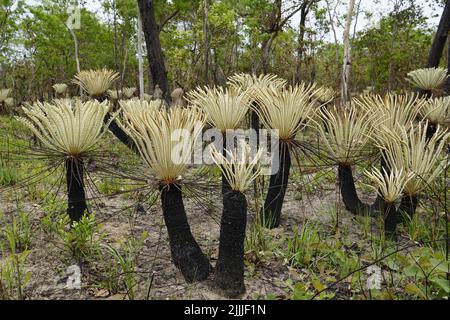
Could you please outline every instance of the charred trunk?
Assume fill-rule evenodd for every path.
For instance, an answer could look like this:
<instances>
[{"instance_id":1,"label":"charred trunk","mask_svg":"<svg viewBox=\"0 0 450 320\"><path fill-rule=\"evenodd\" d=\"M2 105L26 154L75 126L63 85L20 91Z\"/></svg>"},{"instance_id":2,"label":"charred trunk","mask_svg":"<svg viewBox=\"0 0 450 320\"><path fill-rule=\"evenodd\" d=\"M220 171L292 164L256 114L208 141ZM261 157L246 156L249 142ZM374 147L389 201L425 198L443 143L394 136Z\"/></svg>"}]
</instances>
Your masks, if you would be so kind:
<instances>
[{"instance_id":1,"label":"charred trunk","mask_svg":"<svg viewBox=\"0 0 450 320\"><path fill-rule=\"evenodd\" d=\"M396 209L395 204L383 201L382 208L384 215L384 227L385 237L391 239L395 239L396 237L396 229L399 219L398 211Z\"/></svg>"},{"instance_id":2,"label":"charred trunk","mask_svg":"<svg viewBox=\"0 0 450 320\"><path fill-rule=\"evenodd\" d=\"M216 267L214 282L216 287L221 290L222 294L230 298L234 298L245 292L244 277L244 242L247 218L247 202L245 196L240 192L232 191L224 195L223 200L223 211L221 221L219 251L219 255Z\"/></svg>"},{"instance_id":3,"label":"charred trunk","mask_svg":"<svg viewBox=\"0 0 450 320\"><path fill-rule=\"evenodd\" d=\"M151 73L151 81L155 86L158 85L163 92L164 99L168 105L170 105L171 99L169 91L168 79L159 35L160 33L160 27L157 23L155 16L155 4L153 0L137 0L142 22L143 29L147 50L147 56Z\"/></svg>"},{"instance_id":4,"label":"charred trunk","mask_svg":"<svg viewBox=\"0 0 450 320\"><path fill-rule=\"evenodd\" d=\"M346 208L350 212L355 215L359 215L371 212L370 211L370 206L362 202L359 198L357 194L351 166L342 164L338 168L338 172L339 184L342 198Z\"/></svg>"},{"instance_id":5,"label":"charred trunk","mask_svg":"<svg viewBox=\"0 0 450 320\"><path fill-rule=\"evenodd\" d=\"M84 165L83 160L72 158L67 159L65 164L66 168L66 177L68 200L68 205L67 212L72 222L75 221L80 221L87 208L84 187Z\"/></svg>"},{"instance_id":6,"label":"charred trunk","mask_svg":"<svg viewBox=\"0 0 450 320\"><path fill-rule=\"evenodd\" d=\"M164 219L168 233L172 260L175 265L181 272L188 283L205 280L209 275L211 268L208 259L203 253L200 247L194 238L192 234L188 223L186 214L182 197L181 188L179 185L171 184L161 188L161 202Z\"/></svg>"},{"instance_id":7,"label":"charred trunk","mask_svg":"<svg viewBox=\"0 0 450 320\"><path fill-rule=\"evenodd\" d=\"M406 195L404 195L401 200L399 211L410 218L412 218L414 215L416 211L418 203L418 196L416 195L412 196Z\"/></svg>"},{"instance_id":8,"label":"charred trunk","mask_svg":"<svg viewBox=\"0 0 450 320\"><path fill-rule=\"evenodd\" d=\"M269 228L276 228L280 225L281 211L287 187L291 162L290 152L288 144L280 141L279 146L279 170L271 175L269 185L268 191L263 209L260 215L265 226Z\"/></svg>"}]
</instances>

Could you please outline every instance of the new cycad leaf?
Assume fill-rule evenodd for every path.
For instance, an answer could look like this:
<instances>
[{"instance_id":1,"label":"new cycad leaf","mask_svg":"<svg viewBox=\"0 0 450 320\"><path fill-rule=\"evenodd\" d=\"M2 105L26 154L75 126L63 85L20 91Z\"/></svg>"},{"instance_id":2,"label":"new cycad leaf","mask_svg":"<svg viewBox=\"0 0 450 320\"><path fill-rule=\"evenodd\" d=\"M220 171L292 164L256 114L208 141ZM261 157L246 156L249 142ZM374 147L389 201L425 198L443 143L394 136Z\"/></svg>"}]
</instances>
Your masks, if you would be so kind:
<instances>
[{"instance_id":1,"label":"new cycad leaf","mask_svg":"<svg viewBox=\"0 0 450 320\"><path fill-rule=\"evenodd\" d=\"M249 100L247 94L239 88L233 88L225 89L221 87L215 88L208 88L200 88L188 94L188 99L194 106L198 106L207 116L207 121L214 127L223 132L229 129L236 129L244 118L249 108Z\"/></svg>"},{"instance_id":2,"label":"new cycad leaf","mask_svg":"<svg viewBox=\"0 0 450 320\"><path fill-rule=\"evenodd\" d=\"M262 148L257 152L251 160L250 157L250 150L251 152L250 145L246 144L239 150L242 152L238 152L239 148L234 148L233 151L226 150L226 156L224 156L212 146L211 149L211 155L213 160L220 168L231 187L234 191L245 192L253 181L261 172L259 164L262 154Z\"/></svg>"},{"instance_id":3,"label":"new cycad leaf","mask_svg":"<svg viewBox=\"0 0 450 320\"><path fill-rule=\"evenodd\" d=\"M99 97L105 94L105 93L119 77L118 73L112 70L104 69L94 70L82 71L75 75L74 83L78 85L92 97Z\"/></svg>"},{"instance_id":4,"label":"new cycad leaf","mask_svg":"<svg viewBox=\"0 0 450 320\"><path fill-rule=\"evenodd\" d=\"M283 140L290 140L294 138L298 132L305 128L311 117L315 113L316 99L311 99L316 90L314 85L309 85L301 84L301 85L284 89L277 89L272 87L260 89L256 96L259 107L255 109L265 128L278 130L280 139Z\"/></svg>"},{"instance_id":5,"label":"new cycad leaf","mask_svg":"<svg viewBox=\"0 0 450 320\"><path fill-rule=\"evenodd\" d=\"M321 136L323 143L328 152L330 157L339 164L352 164L355 160L364 155L371 136L374 129L373 122L378 120L379 116L375 113L362 110L361 111L354 107L348 107L343 110L331 109L323 109L319 111L320 121L314 121L314 126Z\"/></svg>"},{"instance_id":6,"label":"new cycad leaf","mask_svg":"<svg viewBox=\"0 0 450 320\"><path fill-rule=\"evenodd\" d=\"M445 168L445 159L442 155L450 137L450 133L439 126L431 139L427 139L427 133L428 123L421 123L416 126L412 126L408 129L402 126L398 126L393 129L384 128L384 131L390 134L383 135L384 139L380 146L384 151L384 156L389 165L395 167L400 168L411 177L405 185L405 193L410 196L415 196L438 177Z\"/></svg>"},{"instance_id":7,"label":"new cycad leaf","mask_svg":"<svg viewBox=\"0 0 450 320\"><path fill-rule=\"evenodd\" d=\"M441 97L437 98L429 99L421 110L420 113L423 118L428 120L431 124L435 125L439 124L446 125L450 123L450 96L445 97Z\"/></svg>"},{"instance_id":8,"label":"new cycad leaf","mask_svg":"<svg viewBox=\"0 0 450 320\"><path fill-rule=\"evenodd\" d=\"M195 140L201 132L205 120L203 114L196 109L188 108L182 108L172 109L167 112L135 106L131 104L122 104L122 116L118 123L122 128L134 141L144 161L148 167L152 175L156 176L162 184L169 184L174 183L179 180L186 170L191 158ZM178 133L182 134L182 142L176 141L173 136Z\"/></svg>"},{"instance_id":9,"label":"new cycad leaf","mask_svg":"<svg viewBox=\"0 0 450 320\"><path fill-rule=\"evenodd\" d=\"M422 68L424 69L419 69L409 72L407 76L406 80L418 88L424 90L434 90L438 88L443 85L448 76L447 74L447 70L443 68Z\"/></svg>"},{"instance_id":10,"label":"new cycad leaf","mask_svg":"<svg viewBox=\"0 0 450 320\"><path fill-rule=\"evenodd\" d=\"M395 168L391 168L389 174L383 167L382 172L377 168L373 168L371 172L366 170L364 173L374 184L375 186L371 185L367 185L373 189L388 203L393 203L398 200L401 196L406 185L411 178L411 176L405 173L402 169L398 169L394 167Z\"/></svg>"},{"instance_id":11,"label":"new cycad leaf","mask_svg":"<svg viewBox=\"0 0 450 320\"><path fill-rule=\"evenodd\" d=\"M89 101L85 103L78 101L70 103L66 100L56 100L52 103L36 103L26 108L22 108L27 118L17 117L17 119L29 128L43 144L49 152L55 155L71 156L76 158L95 149L102 135L107 131L103 129L105 116L109 110L109 106L107 102L101 103L94 101Z\"/></svg>"}]
</instances>

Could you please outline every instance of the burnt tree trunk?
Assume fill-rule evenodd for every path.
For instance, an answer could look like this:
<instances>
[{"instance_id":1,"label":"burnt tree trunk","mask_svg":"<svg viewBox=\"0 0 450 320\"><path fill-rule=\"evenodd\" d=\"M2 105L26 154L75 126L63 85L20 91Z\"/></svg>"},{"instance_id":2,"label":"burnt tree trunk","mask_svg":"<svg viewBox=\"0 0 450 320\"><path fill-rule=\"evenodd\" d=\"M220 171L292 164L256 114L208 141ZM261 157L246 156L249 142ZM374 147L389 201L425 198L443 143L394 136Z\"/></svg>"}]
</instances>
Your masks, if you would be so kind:
<instances>
[{"instance_id":1,"label":"burnt tree trunk","mask_svg":"<svg viewBox=\"0 0 450 320\"><path fill-rule=\"evenodd\" d=\"M283 203L287 187L291 162L290 149L288 144L280 141L279 146L279 168L277 172L272 174L270 178L269 186L264 206L260 215L261 220L266 227L271 229L278 227L280 223L281 213Z\"/></svg>"},{"instance_id":2,"label":"burnt tree trunk","mask_svg":"<svg viewBox=\"0 0 450 320\"><path fill-rule=\"evenodd\" d=\"M177 185L172 184L160 187L161 195L161 200L163 215L168 233L172 260L174 264L181 272L188 283L205 280L208 276L212 268L209 263L208 259L203 253L200 247L192 235L186 214L181 191L181 187Z\"/></svg>"},{"instance_id":3,"label":"burnt tree trunk","mask_svg":"<svg viewBox=\"0 0 450 320\"><path fill-rule=\"evenodd\" d=\"M147 55L151 76L151 80L154 85L158 85L163 92L164 99L169 105L171 101L168 82L167 73L165 66L164 59L159 36L160 28L156 21L154 9L154 0L137 0L141 17L142 19L143 30L145 38L147 50Z\"/></svg>"},{"instance_id":4,"label":"burnt tree trunk","mask_svg":"<svg viewBox=\"0 0 450 320\"><path fill-rule=\"evenodd\" d=\"M450 0L447 0L446 4L443 11L439 24L429 55L427 66L428 68L434 67L438 67L443 53L444 45L445 47L447 37L450 30Z\"/></svg>"},{"instance_id":5,"label":"burnt tree trunk","mask_svg":"<svg viewBox=\"0 0 450 320\"><path fill-rule=\"evenodd\" d=\"M236 191L231 191L223 196L223 211L221 221L219 249L219 254L216 266L214 281L215 285L221 292L225 296L229 298L234 298L245 292L244 277L244 242L247 219L247 202L244 194Z\"/></svg>"},{"instance_id":6,"label":"burnt tree trunk","mask_svg":"<svg viewBox=\"0 0 450 320\"><path fill-rule=\"evenodd\" d=\"M398 216L398 212L396 209L395 205L396 204L383 202L382 209L382 211L384 215L384 230L386 238L393 239L397 238L396 237L396 229L398 222L399 218Z\"/></svg>"},{"instance_id":7,"label":"burnt tree trunk","mask_svg":"<svg viewBox=\"0 0 450 320\"><path fill-rule=\"evenodd\" d=\"M357 194L351 167L350 165L345 165L341 164L338 168L338 173L339 185L341 193L342 198L346 208L350 212L355 215L360 215L370 212L370 206L362 202L359 198Z\"/></svg>"},{"instance_id":8,"label":"burnt tree trunk","mask_svg":"<svg viewBox=\"0 0 450 320\"><path fill-rule=\"evenodd\" d=\"M414 196L404 195L401 200L399 211L404 214L411 218L413 217L416 211L416 209L418 205L418 196L416 195Z\"/></svg>"},{"instance_id":9,"label":"burnt tree trunk","mask_svg":"<svg viewBox=\"0 0 450 320\"><path fill-rule=\"evenodd\" d=\"M447 43L447 74L449 74L450 76L450 36L448 36ZM444 89L444 91L446 95L450 95L450 77L448 77L445 84Z\"/></svg>"},{"instance_id":10,"label":"burnt tree trunk","mask_svg":"<svg viewBox=\"0 0 450 320\"><path fill-rule=\"evenodd\" d=\"M65 163L66 171L66 178L68 201L68 205L67 212L72 222L77 221L79 222L87 208L85 193L84 188L84 165L83 160L74 158L68 158Z\"/></svg>"},{"instance_id":11,"label":"burnt tree trunk","mask_svg":"<svg viewBox=\"0 0 450 320\"><path fill-rule=\"evenodd\" d=\"M115 121L112 121L109 125L108 129L112 132L115 137L124 144L131 150L135 153L139 155L139 152L136 145L131 137L130 137L119 127ZM91 97L94 99L100 102L100 103L106 100L106 96L102 95L104 96L95 97ZM104 122L106 124L109 122L110 118L110 114L109 113L105 115Z\"/></svg>"}]
</instances>

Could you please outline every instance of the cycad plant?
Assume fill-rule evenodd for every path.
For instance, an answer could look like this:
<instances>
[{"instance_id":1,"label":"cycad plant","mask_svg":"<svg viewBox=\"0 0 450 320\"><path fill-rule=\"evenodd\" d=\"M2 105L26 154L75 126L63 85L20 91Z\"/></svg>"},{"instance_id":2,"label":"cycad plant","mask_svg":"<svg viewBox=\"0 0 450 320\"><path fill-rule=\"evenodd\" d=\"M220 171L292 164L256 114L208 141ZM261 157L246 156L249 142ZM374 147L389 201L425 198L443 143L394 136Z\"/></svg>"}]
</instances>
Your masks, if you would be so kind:
<instances>
[{"instance_id":1,"label":"cycad plant","mask_svg":"<svg viewBox=\"0 0 450 320\"><path fill-rule=\"evenodd\" d=\"M7 113L6 106L6 100L8 99L11 92L11 89L0 89L0 114L5 114Z\"/></svg>"},{"instance_id":2,"label":"cycad plant","mask_svg":"<svg viewBox=\"0 0 450 320\"><path fill-rule=\"evenodd\" d=\"M114 91L109 90L113 83L119 78L119 74L112 70L104 69L100 69L98 70L94 70L82 71L75 75L73 82L81 87L86 92L87 92L91 99L101 102L105 101L108 95ZM109 121L111 117L111 113L108 113L105 118L105 122L109 122L109 130L113 133L116 138L127 146L132 150L136 152L136 148L131 138L126 135L121 128L117 125L116 121ZM110 111L114 111L114 104L113 106ZM118 94L116 91L116 97Z\"/></svg>"},{"instance_id":3,"label":"cycad plant","mask_svg":"<svg viewBox=\"0 0 450 320\"><path fill-rule=\"evenodd\" d=\"M445 126L450 126L450 97L448 96L444 97L434 98L428 99L423 108L421 109L420 114L422 118L428 121L427 139L430 140L435 133L438 125Z\"/></svg>"},{"instance_id":4,"label":"cycad plant","mask_svg":"<svg viewBox=\"0 0 450 320\"><path fill-rule=\"evenodd\" d=\"M418 195L437 178L443 171L446 165L445 159L442 155L450 137L450 133L442 127L438 126L434 135L429 139L427 138L428 126L428 122L424 123L420 123L416 126L412 126L408 129L403 126L398 125L394 128L383 128L388 133L382 135L383 142L378 146L383 149L386 162L391 166L402 169L410 178L404 188L404 193L401 201L400 210L411 217L415 213L418 202Z\"/></svg>"},{"instance_id":5,"label":"cycad plant","mask_svg":"<svg viewBox=\"0 0 450 320\"><path fill-rule=\"evenodd\" d=\"M298 133L304 129L307 125L315 111L317 100L313 97L316 91L315 85L309 85L301 84L301 85L284 89L277 89L272 87L266 88L262 88L253 95L258 103L258 108L254 109L257 113L264 127L270 130L277 130L279 142L278 149L278 158L272 161L278 161L278 170L272 173L270 180L269 187L263 208L261 212L261 220L268 228L275 228L279 226L283 202L287 187L291 162L291 149L297 145L295 140Z\"/></svg>"},{"instance_id":6,"label":"cycad plant","mask_svg":"<svg viewBox=\"0 0 450 320\"><path fill-rule=\"evenodd\" d=\"M314 122L314 126L318 132L324 146L326 154L325 157L331 159L332 163L338 165L338 177L341 196L347 210L356 215L370 212L370 206L362 202L359 198L356 191L352 170L352 165L354 165L372 153L372 149L370 146L370 137L373 133L374 127L371 123L379 121L379 116L375 113L365 110L360 110L354 106L347 106L344 110L332 109L328 110L324 108L320 111L318 120Z\"/></svg>"},{"instance_id":7,"label":"cycad plant","mask_svg":"<svg viewBox=\"0 0 450 320\"><path fill-rule=\"evenodd\" d=\"M104 69L98 70L90 70L82 71L75 75L73 82L78 85L93 99L103 102L106 98L106 92L119 77L119 74L112 70Z\"/></svg>"},{"instance_id":8,"label":"cycad plant","mask_svg":"<svg viewBox=\"0 0 450 320\"><path fill-rule=\"evenodd\" d=\"M65 162L68 202L67 212L72 221L79 221L87 208L84 181L86 160L97 147L100 139L105 132L104 125L104 119L110 107L107 102L102 103L91 101L84 103L77 101L71 103L66 100L56 100L52 103L36 103L23 109L27 118L17 117L19 121L29 128L42 144L41 152Z\"/></svg>"},{"instance_id":9,"label":"cycad plant","mask_svg":"<svg viewBox=\"0 0 450 320\"><path fill-rule=\"evenodd\" d=\"M221 221L219 248L219 255L216 267L214 281L216 287L227 297L233 298L245 292L244 277L244 243L247 220L247 201L244 193L250 186L252 182L260 173L258 162L262 154L261 150L257 152L254 157L250 160L250 147L246 144L239 151L237 147L231 152L226 150L226 157L215 149L212 149L212 157L214 161L221 169L231 188L231 191L223 195L223 210Z\"/></svg>"},{"instance_id":10,"label":"cycad plant","mask_svg":"<svg viewBox=\"0 0 450 320\"><path fill-rule=\"evenodd\" d=\"M56 98L64 98L66 95L68 88L67 84L63 83L57 83L52 86L55 91L56 95Z\"/></svg>"},{"instance_id":11,"label":"cycad plant","mask_svg":"<svg viewBox=\"0 0 450 320\"><path fill-rule=\"evenodd\" d=\"M419 89L429 97L432 93L432 92L440 88L444 83L448 77L446 68L441 68L427 68L419 69L409 72L407 76L406 80Z\"/></svg>"},{"instance_id":12,"label":"cycad plant","mask_svg":"<svg viewBox=\"0 0 450 320\"><path fill-rule=\"evenodd\" d=\"M233 88L241 88L247 92L251 96L253 96L253 100L251 101L252 107L250 118L250 127L258 133L260 128L260 120L257 113L254 109L258 109L258 105L257 101L256 96L260 90L271 87L276 89L280 89L286 86L287 82L286 80L272 74L262 74L258 76L252 74L240 73L232 76L228 79L228 85ZM257 148L259 148L259 136L257 136Z\"/></svg>"},{"instance_id":13,"label":"cycad plant","mask_svg":"<svg viewBox=\"0 0 450 320\"><path fill-rule=\"evenodd\" d=\"M386 140L385 135L389 135L389 131L383 130L386 128L394 128L399 127L411 128L414 124L426 102L426 99L420 98L418 94L408 94L400 95L390 93L384 96L376 95L364 95L353 100L354 104L362 109L375 115L374 121L369 122L373 127L371 138L374 145L378 146L380 158L380 163L381 171L385 170L389 174L389 164L385 161L384 149L381 147ZM382 196L378 196L374 203L370 207L370 213L375 214L381 210L384 205Z\"/></svg>"},{"instance_id":14,"label":"cycad plant","mask_svg":"<svg viewBox=\"0 0 450 320\"><path fill-rule=\"evenodd\" d=\"M195 140L201 132L205 120L203 114L194 108L176 109L168 111L142 107L138 102L130 102L122 105L122 116L119 122L121 127L134 141L148 171L149 180L153 180L152 186L156 187L160 192L163 215L168 233L172 259L176 267L179 268L187 282L199 281L207 278L210 271L209 261L192 235L186 214L182 196L182 186L194 145ZM175 152L179 142L174 141L171 136L181 129L185 133L189 133L189 137L183 137L184 141L182 150Z\"/></svg>"},{"instance_id":15,"label":"cycad plant","mask_svg":"<svg viewBox=\"0 0 450 320\"><path fill-rule=\"evenodd\" d=\"M404 171L395 167L391 167L388 173L384 168L381 170L374 168L370 171L365 171L366 176L370 179L373 185L367 185L377 191L380 197L384 200L381 210L384 220L384 229L387 236L392 238L395 237L395 233L399 215L397 211L395 202L402 196L404 188L411 178L411 175L409 175Z\"/></svg>"},{"instance_id":16,"label":"cycad plant","mask_svg":"<svg viewBox=\"0 0 450 320\"><path fill-rule=\"evenodd\" d=\"M227 146L231 151L234 145L234 141L226 141L227 130L237 129L242 123L249 109L249 100L246 92L237 87L233 87L226 89L221 87L215 88L204 88L199 88L188 95L190 102L201 109L206 115L207 122L221 133L222 137L223 155L226 155ZM230 186L225 176L222 173L222 193L224 194L230 191Z\"/></svg>"}]
</instances>

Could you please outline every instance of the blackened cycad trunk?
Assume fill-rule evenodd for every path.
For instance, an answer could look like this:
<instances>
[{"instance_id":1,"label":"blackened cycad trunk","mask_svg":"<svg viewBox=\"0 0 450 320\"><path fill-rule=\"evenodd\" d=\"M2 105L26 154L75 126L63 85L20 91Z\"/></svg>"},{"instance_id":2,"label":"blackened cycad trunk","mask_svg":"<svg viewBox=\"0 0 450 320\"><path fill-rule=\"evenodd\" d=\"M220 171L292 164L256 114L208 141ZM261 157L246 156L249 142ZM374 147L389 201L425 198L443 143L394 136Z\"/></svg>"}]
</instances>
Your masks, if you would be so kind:
<instances>
[{"instance_id":1,"label":"blackened cycad trunk","mask_svg":"<svg viewBox=\"0 0 450 320\"><path fill-rule=\"evenodd\" d=\"M201 281L206 279L210 273L211 267L207 258L203 253L200 247L192 235L188 222L182 197L181 187L175 184L172 184L161 187L161 200L164 219L168 233L172 260L175 265L181 272L187 282Z\"/></svg>"},{"instance_id":2,"label":"blackened cycad trunk","mask_svg":"<svg viewBox=\"0 0 450 320\"><path fill-rule=\"evenodd\" d=\"M217 288L221 290L223 295L230 298L234 298L245 292L244 277L244 242L247 218L247 202L244 194L237 191L230 191L223 195L223 211L221 221L219 251L219 256L217 261L214 281Z\"/></svg>"},{"instance_id":3,"label":"blackened cycad trunk","mask_svg":"<svg viewBox=\"0 0 450 320\"><path fill-rule=\"evenodd\" d=\"M351 212L352 214L357 215L367 212L366 213L370 212L370 206L362 202L359 198L357 194L353 176L352 171L351 165L347 164L340 164L338 167L338 173L339 185L341 193L342 199L347 210Z\"/></svg>"},{"instance_id":4,"label":"blackened cycad trunk","mask_svg":"<svg viewBox=\"0 0 450 320\"><path fill-rule=\"evenodd\" d=\"M384 207L385 203L382 197L378 194L373 204L366 204L361 201L358 196L356 190L354 178L352 172L351 165L345 164L340 164L338 167L338 177L341 194L346 209L355 215L362 215L369 214L372 216L376 216L383 212ZM383 157L381 159L380 167L388 172L389 172L389 167Z\"/></svg>"},{"instance_id":5,"label":"blackened cycad trunk","mask_svg":"<svg viewBox=\"0 0 450 320\"><path fill-rule=\"evenodd\" d=\"M72 157L67 159L65 164L66 168L66 177L68 200L68 205L67 212L69 216L72 221L80 221L83 215L87 208L86 201L84 186L84 164L82 159L72 158Z\"/></svg>"},{"instance_id":6,"label":"blackened cycad trunk","mask_svg":"<svg viewBox=\"0 0 450 320\"><path fill-rule=\"evenodd\" d=\"M275 173L271 175L268 191L264 205L260 217L265 226L269 228L276 228L280 225L281 211L287 187L291 162L290 149L288 143L280 141L279 146L279 170Z\"/></svg>"},{"instance_id":7,"label":"blackened cycad trunk","mask_svg":"<svg viewBox=\"0 0 450 320\"><path fill-rule=\"evenodd\" d=\"M396 228L399 221L399 214L394 203L391 203L383 202L381 209L384 215L383 217L384 221L384 229L385 235L387 238L394 239L396 238Z\"/></svg>"},{"instance_id":8,"label":"blackened cycad trunk","mask_svg":"<svg viewBox=\"0 0 450 320\"><path fill-rule=\"evenodd\" d=\"M418 196L416 195L404 195L401 200L399 211L406 217L412 218L414 215L416 211L418 204Z\"/></svg>"}]
</instances>

